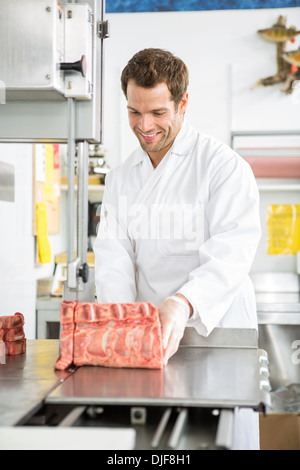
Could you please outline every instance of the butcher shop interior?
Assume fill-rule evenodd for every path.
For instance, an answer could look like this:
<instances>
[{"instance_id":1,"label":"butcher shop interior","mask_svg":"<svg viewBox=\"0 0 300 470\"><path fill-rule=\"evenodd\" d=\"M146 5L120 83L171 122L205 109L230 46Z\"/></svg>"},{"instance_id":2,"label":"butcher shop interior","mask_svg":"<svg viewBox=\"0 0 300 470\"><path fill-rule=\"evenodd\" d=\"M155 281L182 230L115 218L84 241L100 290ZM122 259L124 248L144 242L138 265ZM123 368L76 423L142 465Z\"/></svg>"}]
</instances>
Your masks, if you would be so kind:
<instances>
[{"instance_id":1,"label":"butcher shop interior","mask_svg":"<svg viewBox=\"0 0 300 470\"><path fill-rule=\"evenodd\" d=\"M300 450L300 8L296 0L215 1L53 0L0 0L0 382L0 450L107 450L105 463L157 465L189 464L199 461L201 450ZM176 102L175 85L181 94Z\"/></svg>"}]
</instances>

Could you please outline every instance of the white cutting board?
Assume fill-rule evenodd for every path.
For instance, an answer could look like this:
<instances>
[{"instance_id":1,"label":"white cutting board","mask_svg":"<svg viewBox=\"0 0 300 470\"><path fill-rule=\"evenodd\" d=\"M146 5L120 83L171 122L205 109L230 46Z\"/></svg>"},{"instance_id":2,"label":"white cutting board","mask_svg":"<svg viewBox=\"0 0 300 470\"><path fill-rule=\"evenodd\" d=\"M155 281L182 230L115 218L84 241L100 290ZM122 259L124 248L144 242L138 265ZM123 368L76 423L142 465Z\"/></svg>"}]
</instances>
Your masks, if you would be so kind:
<instances>
[{"instance_id":1,"label":"white cutting board","mask_svg":"<svg viewBox=\"0 0 300 470\"><path fill-rule=\"evenodd\" d=\"M81 427L45 427L27 426L25 427L0 427L0 450L133 450L135 446L136 433L134 429L128 428L101 428L95 427L91 428Z\"/></svg>"}]
</instances>

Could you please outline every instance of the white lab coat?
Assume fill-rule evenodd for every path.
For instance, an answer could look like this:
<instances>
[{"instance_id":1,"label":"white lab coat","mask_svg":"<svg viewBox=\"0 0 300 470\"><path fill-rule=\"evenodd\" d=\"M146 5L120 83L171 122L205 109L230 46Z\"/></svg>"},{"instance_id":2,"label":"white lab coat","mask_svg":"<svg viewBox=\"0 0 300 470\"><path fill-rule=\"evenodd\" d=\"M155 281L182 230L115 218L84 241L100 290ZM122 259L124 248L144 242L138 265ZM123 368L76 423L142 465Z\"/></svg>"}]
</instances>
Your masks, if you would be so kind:
<instances>
[{"instance_id":1,"label":"white lab coat","mask_svg":"<svg viewBox=\"0 0 300 470\"><path fill-rule=\"evenodd\" d=\"M98 301L102 303L147 301L157 305L169 296L180 293L188 299L194 308L194 312L187 326L194 327L200 335L207 336L215 327L248 328L257 328L255 293L248 274L255 255L260 236L259 197L256 183L250 166L228 146L207 135L198 132L185 120L183 125L172 146L158 166L154 169L148 156L140 147L122 164L115 168L107 175L99 231L94 245L95 257L95 278Z\"/></svg>"},{"instance_id":2,"label":"white lab coat","mask_svg":"<svg viewBox=\"0 0 300 470\"><path fill-rule=\"evenodd\" d=\"M257 186L249 165L229 147L208 136L199 133L185 121L172 147L155 170L147 154L140 147L122 164L107 174L102 208L100 228L94 245L96 290L99 302L124 302L149 301L157 305L168 296L181 293L188 298L194 308L194 314L188 325L195 327L200 334L207 336L215 326L247 328L257 328L257 319L254 289L248 275L256 250L260 236L259 200ZM198 230L197 239L193 238L194 228Z\"/></svg>"}]
</instances>

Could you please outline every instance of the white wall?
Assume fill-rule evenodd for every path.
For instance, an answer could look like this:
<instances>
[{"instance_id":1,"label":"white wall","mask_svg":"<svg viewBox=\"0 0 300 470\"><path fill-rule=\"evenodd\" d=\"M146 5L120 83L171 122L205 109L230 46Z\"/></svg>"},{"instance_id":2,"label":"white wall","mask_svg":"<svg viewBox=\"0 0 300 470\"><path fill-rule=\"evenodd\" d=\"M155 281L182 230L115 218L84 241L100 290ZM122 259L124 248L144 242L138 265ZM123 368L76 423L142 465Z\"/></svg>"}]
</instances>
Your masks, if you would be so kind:
<instances>
[{"instance_id":1,"label":"white wall","mask_svg":"<svg viewBox=\"0 0 300 470\"><path fill-rule=\"evenodd\" d=\"M136 146L137 142L127 123L126 103L120 89L120 75L123 68L135 52L146 47L159 47L167 49L179 56L185 61L190 71L189 102L187 117L197 128L226 142L230 143L230 132L234 130L298 130L300 125L299 105L294 103L292 97L280 92L281 85L250 89L259 79L276 73L276 46L264 40L257 34L256 30L270 27L276 22L280 14L287 16L287 26L295 25L300 28L300 8L183 12L108 14L106 16L110 23L110 38L105 41L105 58L104 144L108 153L108 161L112 167L124 160ZM295 43L290 45L290 50L299 47L300 40L298 35Z\"/></svg>"}]
</instances>

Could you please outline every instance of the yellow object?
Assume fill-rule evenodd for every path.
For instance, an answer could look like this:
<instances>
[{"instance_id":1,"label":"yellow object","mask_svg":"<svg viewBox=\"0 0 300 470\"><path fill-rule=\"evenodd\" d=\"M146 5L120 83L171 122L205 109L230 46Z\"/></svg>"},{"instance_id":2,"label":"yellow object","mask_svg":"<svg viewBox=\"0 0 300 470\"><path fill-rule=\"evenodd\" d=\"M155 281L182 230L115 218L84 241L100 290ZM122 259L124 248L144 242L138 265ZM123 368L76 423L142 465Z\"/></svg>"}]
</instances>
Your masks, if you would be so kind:
<instances>
[{"instance_id":1,"label":"yellow object","mask_svg":"<svg viewBox=\"0 0 300 470\"><path fill-rule=\"evenodd\" d=\"M48 231L47 222L47 215L46 204L43 202L41 202L36 204L36 213L37 235L38 249L39 261L43 264L49 263L51 260L51 249L49 241L47 235Z\"/></svg>"},{"instance_id":2,"label":"yellow object","mask_svg":"<svg viewBox=\"0 0 300 470\"><path fill-rule=\"evenodd\" d=\"M286 255L296 255L300 248L300 204L280 204L278 205L267 205L267 255L274 255L281 254Z\"/></svg>"}]
</instances>

